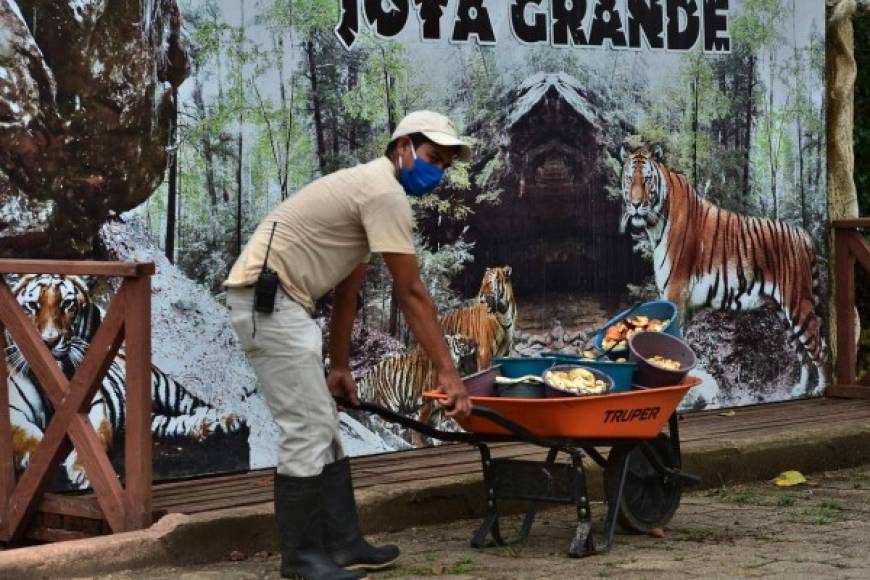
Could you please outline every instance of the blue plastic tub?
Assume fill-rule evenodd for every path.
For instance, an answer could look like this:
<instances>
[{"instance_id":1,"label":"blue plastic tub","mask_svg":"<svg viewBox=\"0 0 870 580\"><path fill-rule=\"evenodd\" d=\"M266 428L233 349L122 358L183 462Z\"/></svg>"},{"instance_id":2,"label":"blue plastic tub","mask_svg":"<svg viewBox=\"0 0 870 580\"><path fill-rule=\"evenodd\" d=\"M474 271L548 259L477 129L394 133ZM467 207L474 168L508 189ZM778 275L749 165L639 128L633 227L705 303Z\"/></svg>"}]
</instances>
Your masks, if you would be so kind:
<instances>
[{"instance_id":1,"label":"blue plastic tub","mask_svg":"<svg viewBox=\"0 0 870 580\"><path fill-rule=\"evenodd\" d=\"M653 319L666 320L667 322L663 332L682 339L678 321L679 313L675 304L665 300L658 300L644 303L633 310L629 309L618 314L609 320L598 330L593 339L594 348L599 352L605 352L602 343L606 329L628 316L646 316ZM612 349L607 356L611 358L628 357L628 348L621 349Z\"/></svg>"},{"instance_id":2,"label":"blue plastic tub","mask_svg":"<svg viewBox=\"0 0 870 580\"><path fill-rule=\"evenodd\" d=\"M556 361L552 358L534 357L506 357L502 358L493 358L491 363L493 367L497 366L501 367L500 375L509 378L517 378L528 375L541 376L545 370L555 365Z\"/></svg>"},{"instance_id":3,"label":"blue plastic tub","mask_svg":"<svg viewBox=\"0 0 870 580\"><path fill-rule=\"evenodd\" d=\"M546 370L554 365L556 361L549 358L523 357L497 357L492 360L492 368L498 368L501 376L509 378L517 378L529 375L541 376ZM507 385L497 385L493 386L495 396L515 398L545 398L545 387L543 382L530 383Z\"/></svg>"},{"instance_id":4,"label":"blue plastic tub","mask_svg":"<svg viewBox=\"0 0 870 580\"><path fill-rule=\"evenodd\" d=\"M601 359L602 360L592 361L585 359L578 355L572 355L561 353L550 353L544 352L541 357L553 359L558 365L570 364L574 364L598 370L606 374L613 379L614 385L610 392L626 392L632 389L634 375L637 367L636 362L618 362Z\"/></svg>"}]
</instances>

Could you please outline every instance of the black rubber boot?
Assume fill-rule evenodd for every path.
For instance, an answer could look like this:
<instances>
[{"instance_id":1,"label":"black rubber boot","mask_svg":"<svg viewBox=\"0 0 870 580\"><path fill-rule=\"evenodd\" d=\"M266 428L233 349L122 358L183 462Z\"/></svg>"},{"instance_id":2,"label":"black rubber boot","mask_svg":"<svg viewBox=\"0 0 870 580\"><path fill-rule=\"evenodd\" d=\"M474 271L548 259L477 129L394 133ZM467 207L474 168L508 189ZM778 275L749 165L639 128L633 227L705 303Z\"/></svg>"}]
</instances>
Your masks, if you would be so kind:
<instances>
[{"instance_id":1,"label":"black rubber boot","mask_svg":"<svg viewBox=\"0 0 870 580\"><path fill-rule=\"evenodd\" d=\"M348 569L380 570L396 562L399 556L399 549L396 545L373 546L366 541L360 529L353 489L349 459L345 459L326 465L323 471L322 489L326 522L325 544L327 552L338 565Z\"/></svg>"},{"instance_id":2,"label":"black rubber boot","mask_svg":"<svg viewBox=\"0 0 870 580\"><path fill-rule=\"evenodd\" d=\"M349 571L336 564L325 551L323 541L325 526L325 514L321 506L321 493L322 475L314 477L292 477L276 474L275 479L275 518L279 533L281 552L281 577L302 580L355 580L366 577L364 572Z\"/></svg>"}]
</instances>

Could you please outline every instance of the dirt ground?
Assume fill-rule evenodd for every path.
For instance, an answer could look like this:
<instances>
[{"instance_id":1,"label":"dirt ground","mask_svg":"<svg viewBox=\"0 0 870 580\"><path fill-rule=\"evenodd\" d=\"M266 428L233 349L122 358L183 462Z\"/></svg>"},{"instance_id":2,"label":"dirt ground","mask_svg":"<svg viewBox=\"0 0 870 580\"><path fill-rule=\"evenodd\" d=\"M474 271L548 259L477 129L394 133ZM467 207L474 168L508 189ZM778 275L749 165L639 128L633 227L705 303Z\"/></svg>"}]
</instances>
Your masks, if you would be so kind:
<instances>
[{"instance_id":1,"label":"dirt ground","mask_svg":"<svg viewBox=\"0 0 870 580\"><path fill-rule=\"evenodd\" d=\"M583 559L572 559L563 555L573 531L574 510L566 506L541 513L525 545L477 550L467 543L477 521L461 521L439 526L415 528L372 537L378 542L398 543L404 552L399 566L370 576L374 579L413 578L491 579L608 577L629 578L753 578L870 578L870 466L853 469L812 475L806 485L781 489L768 482L684 494L681 506L662 538L643 535L618 534L611 552ZM152 580L166 578L181 580L277 579L278 558L273 554L253 554L241 561L180 568L155 568L101 576L99 580ZM604 505L592 504L595 515L604 515Z\"/></svg>"}]
</instances>

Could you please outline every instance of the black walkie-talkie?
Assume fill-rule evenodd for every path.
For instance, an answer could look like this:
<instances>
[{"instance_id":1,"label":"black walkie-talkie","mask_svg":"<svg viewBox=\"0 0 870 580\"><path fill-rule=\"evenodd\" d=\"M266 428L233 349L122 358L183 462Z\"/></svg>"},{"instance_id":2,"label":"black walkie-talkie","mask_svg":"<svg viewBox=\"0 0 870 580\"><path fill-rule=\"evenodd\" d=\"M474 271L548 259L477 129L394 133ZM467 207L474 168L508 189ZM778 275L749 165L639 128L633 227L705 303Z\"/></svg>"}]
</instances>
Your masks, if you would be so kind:
<instances>
[{"instance_id":1,"label":"black walkie-talkie","mask_svg":"<svg viewBox=\"0 0 870 580\"><path fill-rule=\"evenodd\" d=\"M271 314L274 310L276 296L279 284L279 279L277 273L267 267L269 253L277 222L273 222L273 226L269 240L263 266L257 280L255 287L254 307L257 312Z\"/></svg>"}]
</instances>

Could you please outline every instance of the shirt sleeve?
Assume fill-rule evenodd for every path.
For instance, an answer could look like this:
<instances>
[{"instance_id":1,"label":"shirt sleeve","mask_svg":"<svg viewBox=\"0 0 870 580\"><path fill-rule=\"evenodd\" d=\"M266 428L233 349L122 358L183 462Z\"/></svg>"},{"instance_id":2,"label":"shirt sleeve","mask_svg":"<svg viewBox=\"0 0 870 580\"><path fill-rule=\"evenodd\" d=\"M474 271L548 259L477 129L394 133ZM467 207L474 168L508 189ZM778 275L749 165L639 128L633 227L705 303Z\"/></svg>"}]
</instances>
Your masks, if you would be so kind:
<instances>
[{"instance_id":1,"label":"shirt sleeve","mask_svg":"<svg viewBox=\"0 0 870 580\"><path fill-rule=\"evenodd\" d=\"M398 195L391 193L385 193L374 197L364 204L361 210L362 221L369 243L370 251L376 253L388 253L415 254L413 242L413 219L410 204L404 195Z\"/></svg>"}]
</instances>

